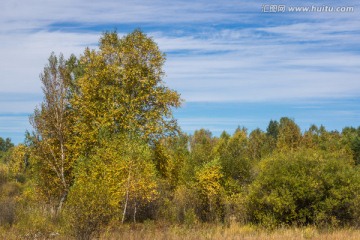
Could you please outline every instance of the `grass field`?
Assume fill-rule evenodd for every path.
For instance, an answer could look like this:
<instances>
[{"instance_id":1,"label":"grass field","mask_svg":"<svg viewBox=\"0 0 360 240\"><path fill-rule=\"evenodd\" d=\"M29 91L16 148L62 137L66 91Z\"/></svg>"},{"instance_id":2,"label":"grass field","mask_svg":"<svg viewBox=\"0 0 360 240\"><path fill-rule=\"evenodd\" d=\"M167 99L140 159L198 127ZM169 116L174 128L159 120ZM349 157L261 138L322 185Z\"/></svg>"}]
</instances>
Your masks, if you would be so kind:
<instances>
[{"instance_id":1,"label":"grass field","mask_svg":"<svg viewBox=\"0 0 360 240\"><path fill-rule=\"evenodd\" d=\"M191 226L177 225L161 225L148 222L143 224L119 225L114 225L103 231L100 236L100 239L119 240L117 239L136 240L152 240L156 239L163 240L217 240L221 239L230 240L304 240L308 239L319 240L360 240L360 230L351 228L333 229L318 229L314 227L292 228L279 228L272 231L249 225L242 226L235 224L229 226L205 224ZM21 234L10 229L0 229L0 239L8 240L15 239L53 239L60 240L75 239L64 233L43 233Z\"/></svg>"},{"instance_id":2,"label":"grass field","mask_svg":"<svg viewBox=\"0 0 360 240\"><path fill-rule=\"evenodd\" d=\"M101 239L141 239L145 240L158 239L171 239L175 240L180 239L188 240L209 239L226 239L263 240L267 239L280 240L292 240L315 239L340 240L356 240L360 239L360 230L352 229L320 230L313 227L295 228L282 228L271 231L247 225L243 226L233 225L226 227L218 225L198 225L193 227L175 226L157 226L146 224L142 224L144 225L119 227L108 231L102 234Z\"/></svg>"}]
</instances>

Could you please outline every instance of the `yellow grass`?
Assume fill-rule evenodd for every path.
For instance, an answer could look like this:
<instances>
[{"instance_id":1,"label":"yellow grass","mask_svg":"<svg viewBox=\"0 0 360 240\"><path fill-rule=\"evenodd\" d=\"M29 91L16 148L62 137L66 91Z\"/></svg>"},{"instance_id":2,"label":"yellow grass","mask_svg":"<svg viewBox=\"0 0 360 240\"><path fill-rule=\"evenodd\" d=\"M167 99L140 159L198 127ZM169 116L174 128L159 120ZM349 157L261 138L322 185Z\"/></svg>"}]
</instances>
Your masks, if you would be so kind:
<instances>
[{"instance_id":1,"label":"yellow grass","mask_svg":"<svg viewBox=\"0 0 360 240\"><path fill-rule=\"evenodd\" d=\"M294 228L283 228L272 231L262 229L249 225L241 226L233 223L232 225L227 227L218 225L198 225L193 227L175 226L152 226L147 225L129 226L114 228L102 234L101 239L133 239L150 240L154 239L173 240L201 240L205 239L244 240L301 240L307 239L344 240L360 240L360 230L351 229L323 230L318 230L314 227Z\"/></svg>"},{"instance_id":2,"label":"yellow grass","mask_svg":"<svg viewBox=\"0 0 360 240\"><path fill-rule=\"evenodd\" d=\"M351 228L328 230L319 230L314 227L294 228L280 228L272 231L249 225L244 225L232 224L229 226L205 224L199 224L191 227L187 227L182 225L161 225L150 222L142 224L137 224L127 225L115 224L107 229L101 234L100 239L119 240L117 239L136 240L197 240L255 240L342 240L360 240L360 230ZM68 239L75 239L65 234L52 234L50 235L36 234L28 236L20 234L9 229L5 230L0 228L0 239L55 239L59 240Z\"/></svg>"}]
</instances>

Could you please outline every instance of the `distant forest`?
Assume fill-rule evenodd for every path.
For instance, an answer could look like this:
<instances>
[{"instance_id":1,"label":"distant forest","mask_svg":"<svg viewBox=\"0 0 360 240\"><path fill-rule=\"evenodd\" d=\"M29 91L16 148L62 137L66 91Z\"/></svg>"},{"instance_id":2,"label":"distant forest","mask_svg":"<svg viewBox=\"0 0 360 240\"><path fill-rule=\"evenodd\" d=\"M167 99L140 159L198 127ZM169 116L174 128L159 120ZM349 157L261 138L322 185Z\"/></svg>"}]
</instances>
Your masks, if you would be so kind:
<instances>
[{"instance_id":1,"label":"distant forest","mask_svg":"<svg viewBox=\"0 0 360 240\"><path fill-rule=\"evenodd\" d=\"M29 118L34 131L25 133L25 142L14 146L9 139L0 138L0 231L14 231L22 238L48 237L54 233L79 239L89 239L99 236L104 229L110 225L152 221L173 224L193 225L198 223L237 224L251 224L271 229L281 226L357 227L360 222L360 128L344 127L342 131L327 131L324 126L314 126L301 130L293 119L286 117L270 121L266 130L256 129L250 132L244 127L239 127L232 133L223 132L218 138L208 130L200 129L189 135L182 132L172 114L172 110L181 106L180 94L166 86L163 81L165 56L152 39L139 30L120 38L116 32L105 32L100 39L98 50L85 49L81 56L72 55L67 60L52 53L40 77L43 87L44 100Z\"/></svg>"}]
</instances>

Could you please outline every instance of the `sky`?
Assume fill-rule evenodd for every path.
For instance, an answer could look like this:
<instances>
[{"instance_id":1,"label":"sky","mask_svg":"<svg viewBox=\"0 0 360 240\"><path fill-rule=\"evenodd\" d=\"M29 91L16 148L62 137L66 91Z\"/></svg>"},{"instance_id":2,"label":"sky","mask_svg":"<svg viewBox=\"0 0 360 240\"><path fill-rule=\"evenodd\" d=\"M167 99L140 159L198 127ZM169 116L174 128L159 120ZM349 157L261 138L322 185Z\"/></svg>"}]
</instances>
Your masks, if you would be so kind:
<instances>
[{"instance_id":1,"label":"sky","mask_svg":"<svg viewBox=\"0 0 360 240\"><path fill-rule=\"evenodd\" d=\"M346 126L359 127L360 110L360 2L352 0L343 1L327 0L254 0L250 1L240 0L154 0L105 0L101 1L89 0L2 0L0 7L0 137L10 137L15 144L23 141L25 131L32 129L28 119L36 106L40 104L43 98L39 76L52 52L68 57L72 53L80 57L86 47L96 49L102 32L116 30L121 36L139 28L153 38L167 57L164 69L166 75L164 80L169 87L179 92L184 102L182 107L174 110L174 115L183 131L190 134L201 128L208 129L218 136L224 129L231 133L240 125L252 130L258 128L265 130L270 120L278 120L284 116L292 118L304 131L312 124L323 125L329 130L340 130Z\"/></svg>"}]
</instances>

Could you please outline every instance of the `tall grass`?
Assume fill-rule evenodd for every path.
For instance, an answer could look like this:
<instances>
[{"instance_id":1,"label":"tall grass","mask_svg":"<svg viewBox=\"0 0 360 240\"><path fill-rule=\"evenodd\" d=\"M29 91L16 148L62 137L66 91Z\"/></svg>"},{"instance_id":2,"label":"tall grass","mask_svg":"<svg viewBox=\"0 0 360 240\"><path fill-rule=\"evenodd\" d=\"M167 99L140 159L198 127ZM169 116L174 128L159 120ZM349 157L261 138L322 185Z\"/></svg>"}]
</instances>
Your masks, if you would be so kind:
<instances>
[{"instance_id":1,"label":"tall grass","mask_svg":"<svg viewBox=\"0 0 360 240\"><path fill-rule=\"evenodd\" d=\"M314 227L292 228L280 228L273 230L269 230L250 225L245 225L231 224L228 226L212 224L197 224L192 226L160 224L150 221L140 224L128 224L114 223L100 234L100 239L113 240L123 239L132 240L196 240L217 240L221 239L228 240L310 240L356 240L360 239L360 230L351 228L333 229L318 229ZM26 234L20 232L15 228L0 228L0 239L43 239L68 240L75 239L65 233L52 233L45 235L38 233L34 235Z\"/></svg>"},{"instance_id":2,"label":"tall grass","mask_svg":"<svg viewBox=\"0 0 360 240\"><path fill-rule=\"evenodd\" d=\"M313 239L342 240L356 240L360 239L360 230L353 229L319 230L314 227L294 228L281 228L273 230L272 231L249 225L242 225L232 224L228 226L203 224L190 227L175 225L168 226L164 225L140 224L142 225L129 225L114 227L106 231L101 235L101 239L134 239L151 240L155 239L186 240L199 240L222 239L235 240L239 239L250 240L296 240Z\"/></svg>"}]
</instances>

